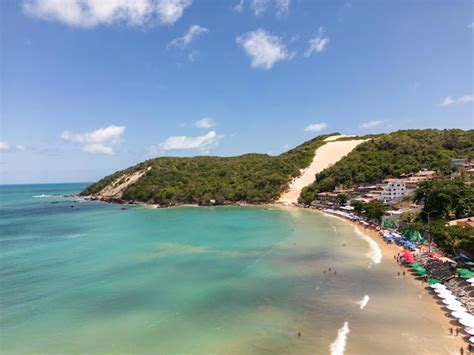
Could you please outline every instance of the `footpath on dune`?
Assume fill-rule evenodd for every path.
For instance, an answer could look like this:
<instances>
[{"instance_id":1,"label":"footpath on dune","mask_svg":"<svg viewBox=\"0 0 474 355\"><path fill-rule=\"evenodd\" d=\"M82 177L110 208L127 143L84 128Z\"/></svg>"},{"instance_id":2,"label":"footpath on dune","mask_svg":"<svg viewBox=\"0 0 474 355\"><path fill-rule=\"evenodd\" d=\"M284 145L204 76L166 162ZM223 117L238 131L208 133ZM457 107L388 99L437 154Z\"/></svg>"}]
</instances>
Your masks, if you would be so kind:
<instances>
[{"instance_id":1,"label":"footpath on dune","mask_svg":"<svg viewBox=\"0 0 474 355\"><path fill-rule=\"evenodd\" d=\"M300 176L292 180L288 190L282 194L277 202L278 203L287 205L296 204L303 188L311 184L315 181L317 174L334 164L344 157L360 144L367 140L346 140L338 141L336 140L348 136L340 135L338 136L332 136L325 139L326 143L317 149L310 165L301 172Z\"/></svg>"}]
</instances>

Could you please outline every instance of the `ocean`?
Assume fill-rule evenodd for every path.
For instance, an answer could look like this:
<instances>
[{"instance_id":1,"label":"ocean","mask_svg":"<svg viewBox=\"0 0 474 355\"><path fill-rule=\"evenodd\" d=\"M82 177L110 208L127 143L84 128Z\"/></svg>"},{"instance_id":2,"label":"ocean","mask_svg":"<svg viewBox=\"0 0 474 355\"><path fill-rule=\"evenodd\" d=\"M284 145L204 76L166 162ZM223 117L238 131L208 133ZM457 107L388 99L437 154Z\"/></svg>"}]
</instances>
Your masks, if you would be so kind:
<instances>
[{"instance_id":1,"label":"ocean","mask_svg":"<svg viewBox=\"0 0 474 355\"><path fill-rule=\"evenodd\" d=\"M382 255L376 243L345 221L308 210L267 207L222 207L208 208L186 207L155 209L138 206L124 206L60 196L79 192L87 184L0 185L0 349L3 354L39 353L232 354L310 354L377 353L387 347L383 353L407 353L418 348L425 338L443 336L441 326L434 327L429 317L416 317L418 290L406 280L400 288L394 286L395 274L382 261ZM434 340L430 353L445 349ZM387 309L387 296L400 310ZM431 312L426 303L420 303L426 312Z\"/></svg>"}]
</instances>

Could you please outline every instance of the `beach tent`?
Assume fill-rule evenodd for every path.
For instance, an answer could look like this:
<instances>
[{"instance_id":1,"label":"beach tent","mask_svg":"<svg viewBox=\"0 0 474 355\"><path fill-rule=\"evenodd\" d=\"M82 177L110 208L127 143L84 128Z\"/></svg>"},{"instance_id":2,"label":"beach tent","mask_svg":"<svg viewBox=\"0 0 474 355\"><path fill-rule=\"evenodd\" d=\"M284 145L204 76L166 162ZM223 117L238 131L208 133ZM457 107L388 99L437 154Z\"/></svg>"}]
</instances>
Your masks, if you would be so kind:
<instances>
[{"instance_id":1,"label":"beach tent","mask_svg":"<svg viewBox=\"0 0 474 355\"><path fill-rule=\"evenodd\" d=\"M427 282L430 284L440 284L441 282L440 280L431 278L430 280L429 278Z\"/></svg>"},{"instance_id":2,"label":"beach tent","mask_svg":"<svg viewBox=\"0 0 474 355\"><path fill-rule=\"evenodd\" d=\"M403 236L410 241L415 242L419 242L423 241L423 237L421 236L420 232L416 230L411 228L408 228L404 231Z\"/></svg>"},{"instance_id":3,"label":"beach tent","mask_svg":"<svg viewBox=\"0 0 474 355\"><path fill-rule=\"evenodd\" d=\"M382 223L382 227L387 228L397 228L397 225L395 221L387 218L384 218L383 222Z\"/></svg>"}]
</instances>

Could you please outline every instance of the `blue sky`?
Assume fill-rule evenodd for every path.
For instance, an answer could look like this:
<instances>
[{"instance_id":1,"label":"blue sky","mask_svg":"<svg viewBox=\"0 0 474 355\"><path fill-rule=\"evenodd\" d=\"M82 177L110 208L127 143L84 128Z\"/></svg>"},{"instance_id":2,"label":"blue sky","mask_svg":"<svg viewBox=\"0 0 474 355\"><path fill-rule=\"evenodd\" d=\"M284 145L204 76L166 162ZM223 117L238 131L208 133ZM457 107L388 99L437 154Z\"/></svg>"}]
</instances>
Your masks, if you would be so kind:
<instances>
[{"instance_id":1,"label":"blue sky","mask_svg":"<svg viewBox=\"0 0 474 355\"><path fill-rule=\"evenodd\" d=\"M363 134L413 128L473 128L473 2L469 0L440 1L338 0L220 0L31 0L25 1L3 0L1 4L1 86L0 183L62 182L91 181L154 156L167 155L234 155L250 152L277 154L316 135L338 131L347 134Z\"/></svg>"}]
</instances>

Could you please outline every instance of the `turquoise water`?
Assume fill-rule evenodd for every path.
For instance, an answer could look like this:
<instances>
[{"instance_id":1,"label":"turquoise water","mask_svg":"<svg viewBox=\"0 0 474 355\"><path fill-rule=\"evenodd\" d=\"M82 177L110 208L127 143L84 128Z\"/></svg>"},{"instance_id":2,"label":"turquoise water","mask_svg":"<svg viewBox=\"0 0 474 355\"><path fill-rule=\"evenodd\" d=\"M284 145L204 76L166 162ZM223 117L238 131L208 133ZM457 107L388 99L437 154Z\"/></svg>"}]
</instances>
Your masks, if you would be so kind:
<instances>
[{"instance_id":1,"label":"turquoise water","mask_svg":"<svg viewBox=\"0 0 474 355\"><path fill-rule=\"evenodd\" d=\"M369 249L367 242L355 236L353 228L344 222L309 211L234 207L156 209L115 205L54 196L79 192L85 184L0 186L0 264L1 347L2 353L194 353L319 353L328 353L340 327L359 307L354 303L363 297L370 282L367 269L372 261L366 255ZM332 272L322 272L332 266Z\"/></svg>"}]
</instances>

